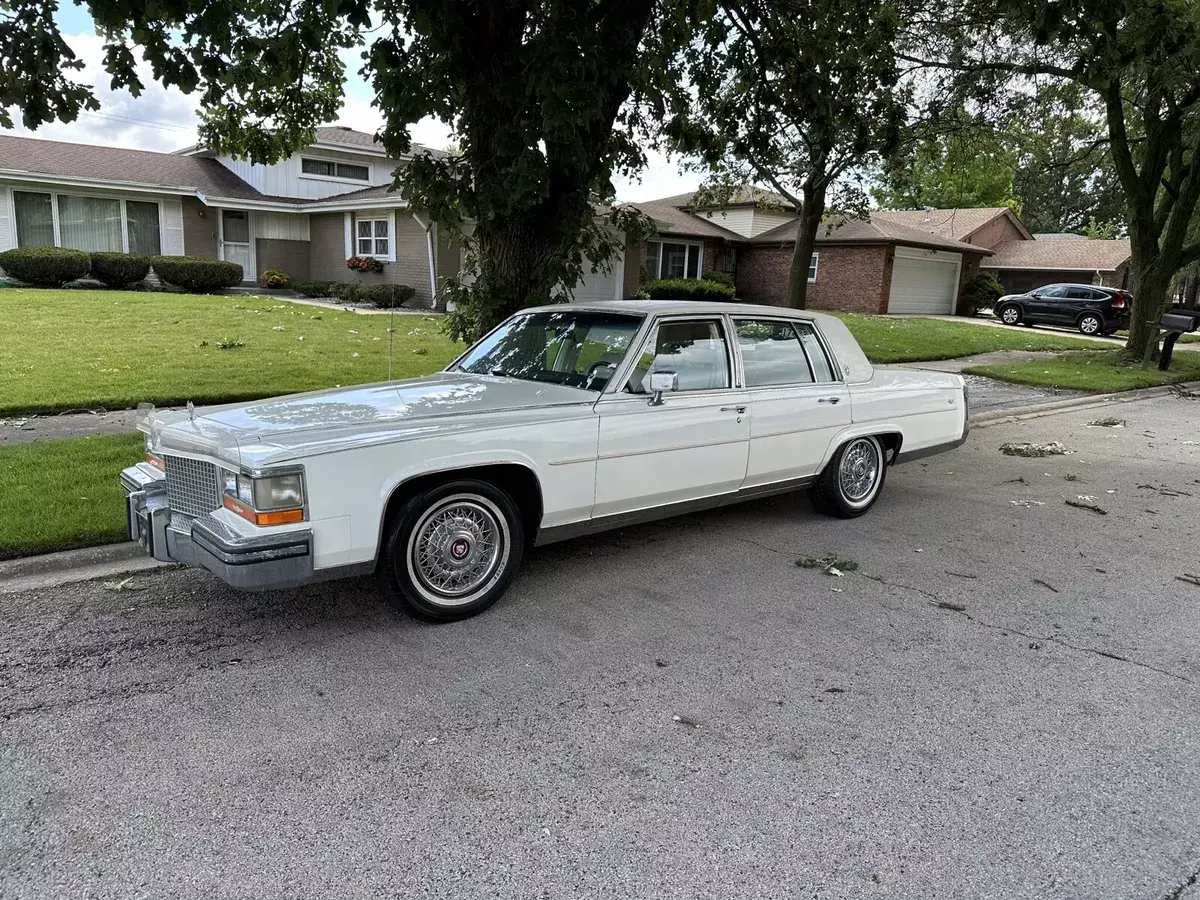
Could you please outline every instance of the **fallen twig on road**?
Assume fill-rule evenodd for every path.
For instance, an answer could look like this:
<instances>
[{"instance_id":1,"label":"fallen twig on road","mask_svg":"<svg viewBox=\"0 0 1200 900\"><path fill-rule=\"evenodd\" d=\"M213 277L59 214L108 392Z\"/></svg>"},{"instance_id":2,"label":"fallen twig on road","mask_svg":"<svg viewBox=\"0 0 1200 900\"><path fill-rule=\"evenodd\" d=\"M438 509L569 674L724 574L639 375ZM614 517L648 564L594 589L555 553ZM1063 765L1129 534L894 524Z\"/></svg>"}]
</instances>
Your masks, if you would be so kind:
<instances>
[{"instance_id":1,"label":"fallen twig on road","mask_svg":"<svg viewBox=\"0 0 1200 900\"><path fill-rule=\"evenodd\" d=\"M1043 580L1034 578L1033 583L1043 586L1055 593L1059 593L1059 590L1049 583Z\"/></svg>"},{"instance_id":2,"label":"fallen twig on road","mask_svg":"<svg viewBox=\"0 0 1200 900\"><path fill-rule=\"evenodd\" d=\"M1200 587L1200 575L1185 573L1184 574L1176 576L1176 580L1195 585Z\"/></svg>"},{"instance_id":3,"label":"fallen twig on road","mask_svg":"<svg viewBox=\"0 0 1200 900\"><path fill-rule=\"evenodd\" d=\"M949 570L945 570L945 573L952 576L967 579L977 579L978 576L972 574L955 572Z\"/></svg>"},{"instance_id":4,"label":"fallen twig on road","mask_svg":"<svg viewBox=\"0 0 1200 900\"><path fill-rule=\"evenodd\" d=\"M1086 502L1086 501L1066 499L1064 502L1070 506L1087 510L1094 512L1100 515L1107 515L1107 511L1101 507L1093 503Z\"/></svg>"}]
</instances>

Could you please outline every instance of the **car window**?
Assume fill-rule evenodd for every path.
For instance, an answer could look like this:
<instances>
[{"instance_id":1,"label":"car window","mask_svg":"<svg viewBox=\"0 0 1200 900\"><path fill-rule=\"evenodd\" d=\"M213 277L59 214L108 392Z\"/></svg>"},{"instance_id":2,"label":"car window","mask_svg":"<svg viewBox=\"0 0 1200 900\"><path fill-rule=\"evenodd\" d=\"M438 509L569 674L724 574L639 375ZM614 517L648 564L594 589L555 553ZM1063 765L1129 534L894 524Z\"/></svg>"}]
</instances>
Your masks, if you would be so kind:
<instances>
[{"instance_id":1,"label":"car window","mask_svg":"<svg viewBox=\"0 0 1200 900\"><path fill-rule=\"evenodd\" d=\"M1059 299L1065 297L1066 288L1062 286L1052 286L1036 290L1035 292L1039 297L1051 299Z\"/></svg>"},{"instance_id":2,"label":"car window","mask_svg":"<svg viewBox=\"0 0 1200 900\"><path fill-rule=\"evenodd\" d=\"M639 317L615 313L575 311L565 307L562 311L531 313L514 316L467 351L459 361L458 368L465 372L560 384L596 391L603 389L625 356L641 323Z\"/></svg>"},{"instance_id":3,"label":"car window","mask_svg":"<svg viewBox=\"0 0 1200 900\"><path fill-rule=\"evenodd\" d=\"M1071 287L1067 289L1067 296L1071 299L1075 299L1088 300L1097 299L1097 292L1085 287Z\"/></svg>"},{"instance_id":4,"label":"car window","mask_svg":"<svg viewBox=\"0 0 1200 900\"><path fill-rule=\"evenodd\" d=\"M785 322L757 320L739 320L735 324L747 387L803 383L812 383L814 379L804 349L792 324Z\"/></svg>"},{"instance_id":5,"label":"car window","mask_svg":"<svg viewBox=\"0 0 1200 900\"><path fill-rule=\"evenodd\" d=\"M649 392L650 374L654 372L673 372L678 374L678 391L709 390L727 388L731 385L728 350L722 327L714 320L661 323L652 330L626 386L628 392L641 394Z\"/></svg>"},{"instance_id":6,"label":"car window","mask_svg":"<svg viewBox=\"0 0 1200 900\"><path fill-rule=\"evenodd\" d=\"M836 381L833 368L826 352L811 325L804 323L797 323L795 327L799 334L815 378L816 382L831 382Z\"/></svg>"}]
</instances>

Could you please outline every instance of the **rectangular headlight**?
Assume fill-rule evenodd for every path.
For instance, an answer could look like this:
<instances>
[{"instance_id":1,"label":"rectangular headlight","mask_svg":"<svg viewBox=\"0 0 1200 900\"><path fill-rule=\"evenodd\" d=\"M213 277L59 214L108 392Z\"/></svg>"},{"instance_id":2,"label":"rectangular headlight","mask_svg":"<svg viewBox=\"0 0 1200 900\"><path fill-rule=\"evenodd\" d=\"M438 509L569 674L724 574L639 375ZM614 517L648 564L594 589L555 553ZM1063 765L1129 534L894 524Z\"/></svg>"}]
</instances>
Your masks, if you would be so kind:
<instances>
[{"instance_id":1,"label":"rectangular headlight","mask_svg":"<svg viewBox=\"0 0 1200 900\"><path fill-rule=\"evenodd\" d=\"M303 521L305 517L303 479L300 472L254 477L242 473L221 469L221 480L224 506L259 526L282 524Z\"/></svg>"},{"instance_id":2,"label":"rectangular headlight","mask_svg":"<svg viewBox=\"0 0 1200 900\"><path fill-rule=\"evenodd\" d=\"M272 476L254 479L253 491L254 499L253 505L256 510L268 511L292 508L301 508L304 504L303 487L300 473Z\"/></svg>"}]
</instances>

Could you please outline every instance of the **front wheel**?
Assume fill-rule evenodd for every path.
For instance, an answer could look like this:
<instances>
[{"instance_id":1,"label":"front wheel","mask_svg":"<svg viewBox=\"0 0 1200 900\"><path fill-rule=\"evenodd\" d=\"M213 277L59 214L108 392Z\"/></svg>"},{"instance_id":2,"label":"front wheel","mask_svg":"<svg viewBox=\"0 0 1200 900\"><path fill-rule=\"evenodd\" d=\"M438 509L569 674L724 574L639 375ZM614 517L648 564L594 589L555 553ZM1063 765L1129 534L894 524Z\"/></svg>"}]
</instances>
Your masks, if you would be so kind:
<instances>
[{"instance_id":1,"label":"front wheel","mask_svg":"<svg viewBox=\"0 0 1200 900\"><path fill-rule=\"evenodd\" d=\"M1020 323L1021 319L1021 311L1015 304L1004 304L998 311L998 316L1003 323L1007 325L1014 326Z\"/></svg>"},{"instance_id":2,"label":"front wheel","mask_svg":"<svg viewBox=\"0 0 1200 900\"><path fill-rule=\"evenodd\" d=\"M519 510L509 494L488 482L471 479L450 481L413 496L403 504L386 533L376 573L385 597L418 617L429 621L446 622L467 618L486 610L504 594L515 576L524 551L524 531Z\"/></svg>"},{"instance_id":3,"label":"front wheel","mask_svg":"<svg viewBox=\"0 0 1200 900\"><path fill-rule=\"evenodd\" d=\"M810 499L817 510L827 515L843 518L852 518L864 514L876 501L884 483L886 472L885 456L880 441L874 435L853 439L840 446L809 491Z\"/></svg>"},{"instance_id":4,"label":"front wheel","mask_svg":"<svg viewBox=\"0 0 1200 900\"><path fill-rule=\"evenodd\" d=\"M1080 332L1085 335L1091 336L1099 334L1103 331L1104 325L1100 317L1094 314L1086 314L1079 319L1077 327Z\"/></svg>"}]
</instances>

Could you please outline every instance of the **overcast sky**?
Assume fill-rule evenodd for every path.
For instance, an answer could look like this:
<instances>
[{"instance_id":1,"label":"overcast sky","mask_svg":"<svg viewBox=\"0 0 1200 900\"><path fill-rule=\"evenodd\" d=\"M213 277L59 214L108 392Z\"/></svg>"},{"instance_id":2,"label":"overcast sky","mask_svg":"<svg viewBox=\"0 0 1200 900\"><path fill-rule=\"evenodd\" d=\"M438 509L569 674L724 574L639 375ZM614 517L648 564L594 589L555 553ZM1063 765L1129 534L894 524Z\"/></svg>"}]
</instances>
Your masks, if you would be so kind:
<instances>
[{"instance_id":1,"label":"overcast sky","mask_svg":"<svg viewBox=\"0 0 1200 900\"><path fill-rule=\"evenodd\" d=\"M101 67L102 41L95 33L89 14L74 5L66 5L55 14L66 40L87 68L73 75L75 80L91 84L102 107L98 113L82 113L76 122L68 124L56 123L43 126L34 134L19 124L19 112L11 109L17 132L47 139L165 151L178 149L196 142L196 99L154 83L147 66L141 77L147 88L138 99L124 90L112 91ZM695 173L680 174L678 166L658 154L651 154L650 164L638 181L620 180L617 185L618 199L626 201L647 200L695 189L700 179ZM383 124L378 112L371 105L372 91L356 73L359 66L358 51L347 54L346 97L337 123L371 133ZM412 129L415 142L443 148L450 140L449 132L443 124L427 118Z\"/></svg>"}]
</instances>

